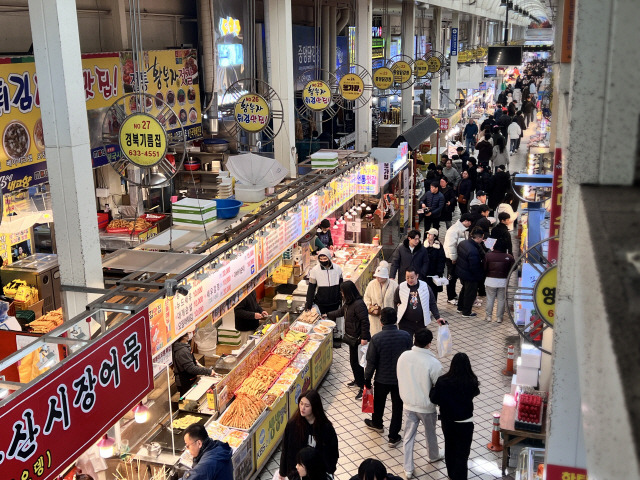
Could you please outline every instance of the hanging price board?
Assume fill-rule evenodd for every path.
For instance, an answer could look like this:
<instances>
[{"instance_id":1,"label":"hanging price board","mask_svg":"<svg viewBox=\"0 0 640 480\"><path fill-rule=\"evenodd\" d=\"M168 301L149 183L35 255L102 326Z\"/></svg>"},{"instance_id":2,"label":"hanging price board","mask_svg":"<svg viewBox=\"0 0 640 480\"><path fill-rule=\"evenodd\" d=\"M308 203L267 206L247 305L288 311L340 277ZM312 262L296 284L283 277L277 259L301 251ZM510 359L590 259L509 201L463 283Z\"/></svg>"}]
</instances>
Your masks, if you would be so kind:
<instances>
[{"instance_id":1,"label":"hanging price board","mask_svg":"<svg viewBox=\"0 0 640 480\"><path fill-rule=\"evenodd\" d=\"M428 68L428 73L435 73L439 71L442 67L442 63L438 57L434 55L430 57L430 58L426 60Z\"/></svg>"},{"instance_id":2,"label":"hanging price board","mask_svg":"<svg viewBox=\"0 0 640 480\"><path fill-rule=\"evenodd\" d=\"M352 101L356 100L362 96L364 91L364 82L361 77L352 73L350 73L343 76L339 83L340 91L341 96L348 101Z\"/></svg>"},{"instance_id":3,"label":"hanging price board","mask_svg":"<svg viewBox=\"0 0 640 480\"><path fill-rule=\"evenodd\" d=\"M412 71L411 67L407 62L403 61L398 61L391 67L394 77L394 81L397 83L404 83L408 82L411 78Z\"/></svg>"},{"instance_id":4,"label":"hanging price board","mask_svg":"<svg viewBox=\"0 0 640 480\"><path fill-rule=\"evenodd\" d=\"M236 123L244 130L251 133L257 133L267 127L270 117L270 108L265 99L259 95L251 93L244 95L237 100L234 109Z\"/></svg>"},{"instance_id":5,"label":"hanging price board","mask_svg":"<svg viewBox=\"0 0 640 480\"><path fill-rule=\"evenodd\" d=\"M414 72L416 77L421 78L425 76L428 72L428 65L426 61L422 59L419 59L415 61L414 66Z\"/></svg>"},{"instance_id":6,"label":"hanging price board","mask_svg":"<svg viewBox=\"0 0 640 480\"><path fill-rule=\"evenodd\" d=\"M321 111L327 109L330 105L332 96L330 87L326 82L319 80L311 81L306 84L302 93L302 98L305 106L314 111Z\"/></svg>"},{"instance_id":7,"label":"hanging price board","mask_svg":"<svg viewBox=\"0 0 640 480\"><path fill-rule=\"evenodd\" d=\"M534 302L537 312L546 323L553 327L554 321L556 299L557 283L557 266L554 266L543 272L538 279L534 287Z\"/></svg>"},{"instance_id":8,"label":"hanging price board","mask_svg":"<svg viewBox=\"0 0 640 480\"><path fill-rule=\"evenodd\" d=\"M145 167L149 167L154 165L160 161L165 155L167 147L167 137L164 129L158 120L150 115L142 113L134 113L125 119L120 129L119 136L120 147L125 156L133 163L138 166Z\"/></svg>"},{"instance_id":9,"label":"hanging price board","mask_svg":"<svg viewBox=\"0 0 640 480\"><path fill-rule=\"evenodd\" d=\"M376 87L380 90L385 90L391 87L394 78L393 73L390 69L386 67L378 68L374 73L373 78L373 82Z\"/></svg>"}]
</instances>

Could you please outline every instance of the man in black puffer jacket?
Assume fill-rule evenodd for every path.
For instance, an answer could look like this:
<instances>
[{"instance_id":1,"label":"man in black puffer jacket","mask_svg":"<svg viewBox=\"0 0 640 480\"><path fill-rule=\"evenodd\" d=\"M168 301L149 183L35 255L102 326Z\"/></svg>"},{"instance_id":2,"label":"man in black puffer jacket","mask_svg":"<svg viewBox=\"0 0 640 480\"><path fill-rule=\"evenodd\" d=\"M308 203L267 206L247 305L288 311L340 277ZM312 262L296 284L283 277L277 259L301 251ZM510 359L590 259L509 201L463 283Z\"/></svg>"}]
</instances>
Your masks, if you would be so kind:
<instances>
[{"instance_id":1,"label":"man in black puffer jacket","mask_svg":"<svg viewBox=\"0 0 640 480\"><path fill-rule=\"evenodd\" d=\"M365 387L371 388L371 382L375 371L375 382L374 411L371 419L366 419L365 423L369 428L379 432L383 432L383 417L387 396L391 393L392 405L392 415L389 430L389 444L394 447L401 441L400 432L402 421L403 402L399 395L397 374L396 367L398 359L403 352L412 348L412 337L408 332L398 329L396 309L387 307L382 310L381 315L382 330L373 336L369 345L367 353L367 360L365 372Z\"/></svg>"},{"instance_id":2,"label":"man in black puffer jacket","mask_svg":"<svg viewBox=\"0 0 640 480\"><path fill-rule=\"evenodd\" d=\"M397 272L399 284L405 280L405 272L411 266L415 268L420 280L426 282L428 273L428 264L429 260L427 252L420 240L421 236L420 231L416 230L411 230L402 244L398 246L391 259L390 278L395 279Z\"/></svg>"},{"instance_id":3,"label":"man in black puffer jacket","mask_svg":"<svg viewBox=\"0 0 640 480\"><path fill-rule=\"evenodd\" d=\"M477 315L471 311L477 295L479 283L483 281L484 275L482 260L483 257L480 244L483 242L484 234L481 228L477 228L472 231L469 239L462 241L458 246L458 255L456 265L456 273L463 285L459 295L458 311L461 312L463 317L472 317Z\"/></svg>"}]
</instances>

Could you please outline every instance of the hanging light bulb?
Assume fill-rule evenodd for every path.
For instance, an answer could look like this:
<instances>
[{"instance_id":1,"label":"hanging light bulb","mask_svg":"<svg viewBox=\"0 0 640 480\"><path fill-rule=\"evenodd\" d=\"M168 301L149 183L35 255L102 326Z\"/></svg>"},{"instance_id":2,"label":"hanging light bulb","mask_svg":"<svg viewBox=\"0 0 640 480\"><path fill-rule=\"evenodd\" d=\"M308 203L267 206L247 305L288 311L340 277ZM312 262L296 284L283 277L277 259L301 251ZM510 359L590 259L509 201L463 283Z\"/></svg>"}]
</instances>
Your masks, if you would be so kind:
<instances>
[{"instance_id":1,"label":"hanging light bulb","mask_svg":"<svg viewBox=\"0 0 640 480\"><path fill-rule=\"evenodd\" d=\"M333 226L333 229L337 229L339 228L338 225L339 221L336 221Z\"/></svg>"},{"instance_id":2,"label":"hanging light bulb","mask_svg":"<svg viewBox=\"0 0 640 480\"><path fill-rule=\"evenodd\" d=\"M99 448L100 456L103 458L109 458L114 456L115 450L115 440L109 437L106 433L104 436L97 444Z\"/></svg>"},{"instance_id":3,"label":"hanging light bulb","mask_svg":"<svg viewBox=\"0 0 640 480\"><path fill-rule=\"evenodd\" d=\"M149 408L142 403L142 400L134 409L134 417L136 423L146 423L149 419Z\"/></svg>"},{"instance_id":4,"label":"hanging light bulb","mask_svg":"<svg viewBox=\"0 0 640 480\"><path fill-rule=\"evenodd\" d=\"M367 205L366 210L368 212L372 211L372 210L371 206Z\"/></svg>"},{"instance_id":5,"label":"hanging light bulb","mask_svg":"<svg viewBox=\"0 0 640 480\"><path fill-rule=\"evenodd\" d=\"M44 345L41 349L40 356L41 354L41 359L37 364L37 368L41 370L49 367L53 365L55 361L55 355L48 345Z\"/></svg>"},{"instance_id":6,"label":"hanging light bulb","mask_svg":"<svg viewBox=\"0 0 640 480\"><path fill-rule=\"evenodd\" d=\"M364 208L368 205L363 201L361 205L359 206L362 208Z\"/></svg>"}]
</instances>

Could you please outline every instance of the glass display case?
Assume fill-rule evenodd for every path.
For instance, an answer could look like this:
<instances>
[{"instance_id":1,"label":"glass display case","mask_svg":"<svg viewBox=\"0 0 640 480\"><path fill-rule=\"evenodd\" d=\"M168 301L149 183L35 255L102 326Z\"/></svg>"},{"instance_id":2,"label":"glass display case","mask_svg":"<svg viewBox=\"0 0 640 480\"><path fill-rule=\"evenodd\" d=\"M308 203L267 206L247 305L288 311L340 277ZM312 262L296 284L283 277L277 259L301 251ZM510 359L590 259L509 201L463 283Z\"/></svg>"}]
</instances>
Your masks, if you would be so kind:
<instances>
[{"instance_id":1,"label":"glass display case","mask_svg":"<svg viewBox=\"0 0 640 480\"><path fill-rule=\"evenodd\" d=\"M544 476L544 461L545 449L528 447L529 448L523 448L519 455L518 460L515 479L518 480L543 480Z\"/></svg>"}]
</instances>

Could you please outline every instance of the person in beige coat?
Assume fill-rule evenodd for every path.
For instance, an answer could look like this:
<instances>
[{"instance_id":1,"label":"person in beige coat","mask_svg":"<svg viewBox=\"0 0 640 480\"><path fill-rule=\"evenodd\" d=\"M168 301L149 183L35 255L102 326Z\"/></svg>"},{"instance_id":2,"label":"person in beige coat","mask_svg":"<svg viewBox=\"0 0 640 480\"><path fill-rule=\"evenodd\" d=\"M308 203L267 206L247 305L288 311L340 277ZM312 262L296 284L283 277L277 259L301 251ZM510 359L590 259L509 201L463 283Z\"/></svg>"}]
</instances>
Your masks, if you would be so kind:
<instances>
[{"instance_id":1,"label":"person in beige coat","mask_svg":"<svg viewBox=\"0 0 640 480\"><path fill-rule=\"evenodd\" d=\"M377 304L379 312L386 307L395 308L393 301L394 293L398 286L397 282L389 277L389 264L385 261L381 261L374 274L374 279L367 285L364 296L364 301L369 311L370 335L380 332L382 327L380 317L380 313L376 315L371 312Z\"/></svg>"}]
</instances>

